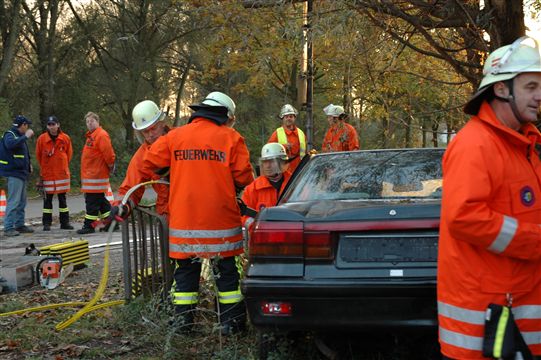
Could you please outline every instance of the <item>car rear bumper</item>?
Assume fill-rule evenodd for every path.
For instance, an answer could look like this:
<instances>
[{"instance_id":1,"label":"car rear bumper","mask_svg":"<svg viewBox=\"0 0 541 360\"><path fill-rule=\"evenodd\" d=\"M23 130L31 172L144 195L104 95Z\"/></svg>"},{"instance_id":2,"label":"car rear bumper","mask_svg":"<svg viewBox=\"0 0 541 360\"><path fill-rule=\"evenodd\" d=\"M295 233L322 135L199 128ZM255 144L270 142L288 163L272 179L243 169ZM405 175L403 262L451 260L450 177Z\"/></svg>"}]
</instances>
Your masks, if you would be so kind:
<instances>
[{"instance_id":1,"label":"car rear bumper","mask_svg":"<svg viewBox=\"0 0 541 360\"><path fill-rule=\"evenodd\" d=\"M362 329L381 327L433 327L437 326L436 281L387 282L331 281L279 280L246 278L241 284L251 322L255 327L299 330ZM290 316L263 315L261 304L265 302L287 302L291 304L292 312Z\"/></svg>"}]
</instances>

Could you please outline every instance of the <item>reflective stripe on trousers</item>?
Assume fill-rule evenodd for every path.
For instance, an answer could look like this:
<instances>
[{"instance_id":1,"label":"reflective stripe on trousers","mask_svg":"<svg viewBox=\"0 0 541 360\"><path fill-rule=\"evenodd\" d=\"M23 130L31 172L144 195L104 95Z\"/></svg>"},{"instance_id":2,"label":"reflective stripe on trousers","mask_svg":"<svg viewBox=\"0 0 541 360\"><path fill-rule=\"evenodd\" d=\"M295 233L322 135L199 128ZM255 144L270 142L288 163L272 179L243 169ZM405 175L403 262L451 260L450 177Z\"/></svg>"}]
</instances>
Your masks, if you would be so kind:
<instances>
[{"instance_id":1,"label":"reflective stripe on trousers","mask_svg":"<svg viewBox=\"0 0 541 360\"><path fill-rule=\"evenodd\" d=\"M243 298L240 288L238 290L225 292L218 292L218 299L221 304L232 304L241 302Z\"/></svg>"},{"instance_id":2,"label":"reflective stripe on trousers","mask_svg":"<svg viewBox=\"0 0 541 360\"><path fill-rule=\"evenodd\" d=\"M198 302L198 292L177 292L171 291L172 297L172 301L173 305L190 305L197 304Z\"/></svg>"},{"instance_id":3,"label":"reflective stripe on trousers","mask_svg":"<svg viewBox=\"0 0 541 360\"><path fill-rule=\"evenodd\" d=\"M485 311L474 310L462 308L457 306L438 301L438 315L456 321L474 325L484 326L485 318ZM439 329L441 341L454 346L470 350L482 351L482 337L472 336L448 329L444 328L440 325ZM541 320L541 305L520 305L522 306L513 307L512 310L515 320ZM541 331L520 331L527 345L536 345L541 344Z\"/></svg>"}]
</instances>

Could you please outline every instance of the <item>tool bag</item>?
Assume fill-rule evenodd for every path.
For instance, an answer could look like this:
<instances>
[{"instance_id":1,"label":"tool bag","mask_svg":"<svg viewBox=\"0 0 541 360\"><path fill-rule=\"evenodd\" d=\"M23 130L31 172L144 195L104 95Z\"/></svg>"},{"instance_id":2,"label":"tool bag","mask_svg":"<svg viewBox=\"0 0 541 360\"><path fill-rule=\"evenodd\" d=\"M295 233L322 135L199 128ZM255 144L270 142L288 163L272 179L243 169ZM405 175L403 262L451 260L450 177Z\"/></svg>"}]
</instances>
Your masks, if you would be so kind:
<instances>
[{"instance_id":1,"label":"tool bag","mask_svg":"<svg viewBox=\"0 0 541 360\"><path fill-rule=\"evenodd\" d=\"M521 357L516 357L517 353L521 353L523 360L532 360L533 357L522 335L515 322L513 314L510 306L506 306L494 304L489 304L485 314L485 325L483 341L483 356L498 359L516 359Z\"/></svg>"}]
</instances>

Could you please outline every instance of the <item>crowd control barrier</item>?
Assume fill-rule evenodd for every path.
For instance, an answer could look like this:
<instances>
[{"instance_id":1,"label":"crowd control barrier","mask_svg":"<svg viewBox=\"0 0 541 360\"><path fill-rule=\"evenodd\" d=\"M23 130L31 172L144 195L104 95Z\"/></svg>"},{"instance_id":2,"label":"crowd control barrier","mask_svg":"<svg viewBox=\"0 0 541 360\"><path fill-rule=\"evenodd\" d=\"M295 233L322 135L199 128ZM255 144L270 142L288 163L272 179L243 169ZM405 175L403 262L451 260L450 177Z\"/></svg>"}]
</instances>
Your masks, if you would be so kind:
<instances>
[{"instance_id":1,"label":"crowd control barrier","mask_svg":"<svg viewBox=\"0 0 541 360\"><path fill-rule=\"evenodd\" d=\"M160 293L164 301L168 297L172 282L172 264L168 255L168 227L166 218L147 208L138 206L133 209L129 217L122 224L123 267L125 298L127 302L140 295L147 296Z\"/></svg>"}]
</instances>

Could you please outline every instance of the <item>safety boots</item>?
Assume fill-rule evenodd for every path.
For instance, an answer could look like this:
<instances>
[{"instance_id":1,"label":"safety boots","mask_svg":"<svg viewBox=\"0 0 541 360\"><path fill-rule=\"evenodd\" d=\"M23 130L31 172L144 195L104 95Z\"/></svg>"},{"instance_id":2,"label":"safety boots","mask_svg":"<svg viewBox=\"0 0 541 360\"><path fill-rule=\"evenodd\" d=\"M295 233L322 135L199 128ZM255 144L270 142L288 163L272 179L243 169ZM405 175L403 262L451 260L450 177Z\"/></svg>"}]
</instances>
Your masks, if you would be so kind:
<instances>
[{"instance_id":1,"label":"safety boots","mask_svg":"<svg viewBox=\"0 0 541 360\"><path fill-rule=\"evenodd\" d=\"M228 304L220 304L220 330L222 335L227 336L236 334L242 332L246 330L246 311L244 301L238 303Z\"/></svg>"},{"instance_id":2,"label":"safety boots","mask_svg":"<svg viewBox=\"0 0 541 360\"><path fill-rule=\"evenodd\" d=\"M184 335L193 333L194 327L194 320L195 306L189 305L175 305L175 311L174 318L169 321L169 325L173 328L175 333Z\"/></svg>"}]
</instances>

